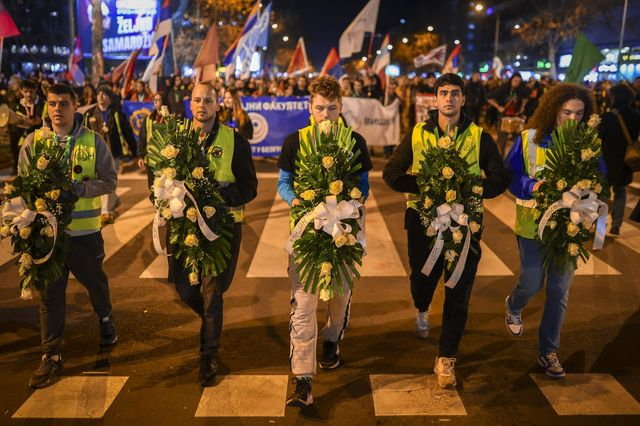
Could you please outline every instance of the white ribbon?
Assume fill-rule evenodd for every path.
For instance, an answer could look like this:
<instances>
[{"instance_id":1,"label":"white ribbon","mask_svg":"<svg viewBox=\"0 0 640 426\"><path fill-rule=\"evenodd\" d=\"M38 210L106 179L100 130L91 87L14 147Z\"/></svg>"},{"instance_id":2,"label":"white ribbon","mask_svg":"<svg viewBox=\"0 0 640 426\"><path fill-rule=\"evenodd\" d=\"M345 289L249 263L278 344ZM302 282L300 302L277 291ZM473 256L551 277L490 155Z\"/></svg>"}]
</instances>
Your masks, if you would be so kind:
<instances>
[{"instance_id":1,"label":"white ribbon","mask_svg":"<svg viewBox=\"0 0 640 426\"><path fill-rule=\"evenodd\" d=\"M570 190L563 193L562 198L551 205L545 212L540 220L538 228L538 234L541 240L545 228L552 215L557 211L561 209L570 209L570 220L576 226L584 222L586 228L590 228L596 221L596 230L593 247L594 250L602 249L605 237L608 208L607 204L597 198L597 194L588 189L579 189L575 184Z\"/></svg>"},{"instance_id":2,"label":"white ribbon","mask_svg":"<svg viewBox=\"0 0 640 426\"><path fill-rule=\"evenodd\" d=\"M197 222L204 237L209 241L213 241L219 237L209 227L202 216L197 202L190 192L186 189L184 182L167 177L165 174L154 181L153 189L156 200L164 201L168 201L168 207L171 212L173 218L179 218L184 216L184 210L186 207L184 200L185 196L191 200L194 205L197 215ZM154 247L159 255L168 255L162 247L159 235L159 229L161 218L159 209L155 216L152 230Z\"/></svg>"},{"instance_id":3,"label":"white ribbon","mask_svg":"<svg viewBox=\"0 0 640 426\"><path fill-rule=\"evenodd\" d=\"M330 235L334 238L341 233L349 233L353 228L349 225L341 222L341 220L353 218L356 219L360 217L360 213L359 208L363 205L356 200L347 201L343 200L338 203L336 196L327 196L324 202L320 203L315 208L300 219L291 233L285 249L289 254L293 254L293 247L295 243L302 235L307 226L313 221L315 230L322 230ZM359 232L357 238L358 242L365 246L365 237L363 232Z\"/></svg>"},{"instance_id":4,"label":"white ribbon","mask_svg":"<svg viewBox=\"0 0 640 426\"><path fill-rule=\"evenodd\" d=\"M455 203L451 205L444 203L436 208L437 216L430 225L438 232L436 241L421 271L424 274L428 276L431 272L442 252L444 245L443 233L449 229L453 232L457 231L461 227L468 227L468 215L464 213L464 206L460 204ZM462 275L470 247L471 233L469 229L467 231L465 241L460 255L453 272L445 284L448 288L454 288ZM452 226L453 221L460 226Z\"/></svg>"},{"instance_id":5,"label":"white ribbon","mask_svg":"<svg viewBox=\"0 0 640 426\"><path fill-rule=\"evenodd\" d=\"M21 197L15 197L4 203L2 210L2 223L10 222L12 232L16 232L31 225L38 214L44 216L48 225L52 226L53 232L53 244L51 249L44 257L37 259L33 259L33 264L42 264L49 260L53 253L57 239L57 221L54 215L47 210L37 212L32 210L28 209L25 200Z\"/></svg>"}]
</instances>

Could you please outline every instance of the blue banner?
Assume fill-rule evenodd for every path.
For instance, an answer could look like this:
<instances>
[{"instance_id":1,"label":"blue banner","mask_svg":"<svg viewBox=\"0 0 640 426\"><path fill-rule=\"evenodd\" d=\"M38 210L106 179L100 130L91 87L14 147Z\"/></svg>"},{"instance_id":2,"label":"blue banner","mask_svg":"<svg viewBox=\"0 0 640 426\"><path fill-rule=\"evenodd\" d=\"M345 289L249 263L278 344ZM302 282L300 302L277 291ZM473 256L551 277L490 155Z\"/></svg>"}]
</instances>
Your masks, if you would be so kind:
<instances>
[{"instance_id":1,"label":"blue banner","mask_svg":"<svg viewBox=\"0 0 640 426\"><path fill-rule=\"evenodd\" d=\"M127 58L132 50L142 49L139 59L145 59L153 37L158 10L157 0L101 0L103 20L103 51L105 59ZM92 23L92 5L91 0L77 0L77 14L78 30L81 40L82 51L85 57L91 57Z\"/></svg>"},{"instance_id":2,"label":"blue banner","mask_svg":"<svg viewBox=\"0 0 640 426\"><path fill-rule=\"evenodd\" d=\"M242 97L243 108L250 116L253 126L253 137L250 141L253 156L262 157L275 157L279 156L285 138L290 134L308 125L309 123L308 97ZM145 102L123 101L123 111L129 120L137 138L146 116L153 110L153 102ZM189 101L185 101L185 114L187 118L192 119Z\"/></svg>"},{"instance_id":3,"label":"blue banner","mask_svg":"<svg viewBox=\"0 0 640 426\"><path fill-rule=\"evenodd\" d=\"M153 102L145 102L123 101L122 109L126 116L127 116L137 139L140 131L144 123L145 118L153 111Z\"/></svg>"}]
</instances>

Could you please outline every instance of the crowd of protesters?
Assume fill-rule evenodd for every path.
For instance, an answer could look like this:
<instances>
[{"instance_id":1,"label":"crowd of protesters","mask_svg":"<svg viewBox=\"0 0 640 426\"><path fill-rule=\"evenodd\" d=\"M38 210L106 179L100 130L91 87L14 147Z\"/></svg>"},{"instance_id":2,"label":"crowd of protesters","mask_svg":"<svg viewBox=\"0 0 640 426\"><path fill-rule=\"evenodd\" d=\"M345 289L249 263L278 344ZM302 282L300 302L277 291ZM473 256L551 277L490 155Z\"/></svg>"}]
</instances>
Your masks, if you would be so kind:
<instances>
[{"instance_id":1,"label":"crowd of protesters","mask_svg":"<svg viewBox=\"0 0 640 426\"><path fill-rule=\"evenodd\" d=\"M108 79L101 80L95 87L88 83L73 86L87 126L103 135L109 144L118 166L137 157L139 166L144 167L143 161L148 134L144 125L136 138L121 108L122 100L154 103L154 110L148 120L161 123L160 106L166 105L169 111L180 117L185 115L185 103L195 83L192 77L176 76L159 78L157 93L153 93L143 80L132 81L124 88ZM557 82L546 76L524 80L517 72L504 79L494 76L483 77L479 72L473 72L466 81L464 113L486 130L495 134L499 150L504 155L508 147L508 141L514 139L535 111L542 95ZM614 213L614 232L620 225L619 210L624 204L624 187L632 181L632 172L625 167L623 161L626 144L618 114L626 124L628 133L638 136L640 97L640 77L634 81L615 85L609 80L596 82L591 88L597 111L603 118L602 134L605 158L611 172L609 177L616 195ZM230 79L217 78L213 83L220 97L220 120L251 140L254 128L249 117L242 107L241 97L309 96L309 80L305 74L294 77ZM385 104L399 101L401 137L408 133L420 118L416 112L418 95L434 96L435 73L428 73L412 77L404 76L389 79L388 88L383 85L378 75L368 74L344 75L339 80L343 97L374 98ZM45 98L48 87L64 79L63 74L53 77L41 74L26 76L15 75L7 79L0 74L0 104L7 103L11 109L29 117L29 127L9 126L8 134L0 128L0 142L6 144L8 138L13 156L14 174L21 142L28 133L41 126L46 116ZM113 220L119 201L115 193L103 197L103 221L110 224ZM516 125L512 130L504 124L509 120ZM394 147L386 147L383 154L390 155Z\"/></svg>"}]
</instances>

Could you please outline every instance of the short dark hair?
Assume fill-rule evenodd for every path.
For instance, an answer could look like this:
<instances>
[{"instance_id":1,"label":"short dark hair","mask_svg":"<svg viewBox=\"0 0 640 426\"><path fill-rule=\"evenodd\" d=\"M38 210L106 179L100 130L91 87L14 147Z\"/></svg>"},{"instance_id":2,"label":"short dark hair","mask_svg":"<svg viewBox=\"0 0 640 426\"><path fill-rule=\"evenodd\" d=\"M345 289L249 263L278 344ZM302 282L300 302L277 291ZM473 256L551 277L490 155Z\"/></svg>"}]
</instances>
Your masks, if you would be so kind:
<instances>
[{"instance_id":1,"label":"short dark hair","mask_svg":"<svg viewBox=\"0 0 640 426\"><path fill-rule=\"evenodd\" d=\"M37 90L38 86L36 82L30 79L26 79L22 81L21 80L19 87L21 89L26 89Z\"/></svg>"},{"instance_id":2,"label":"short dark hair","mask_svg":"<svg viewBox=\"0 0 640 426\"><path fill-rule=\"evenodd\" d=\"M76 100L76 96L75 92L72 87L66 84L57 83L50 86L47 92L48 94L63 95L69 95L71 99L75 104Z\"/></svg>"},{"instance_id":3,"label":"short dark hair","mask_svg":"<svg viewBox=\"0 0 640 426\"><path fill-rule=\"evenodd\" d=\"M610 94L613 98L614 105L629 105L633 100L635 94L633 90L628 84L624 83L620 83L610 88Z\"/></svg>"},{"instance_id":4,"label":"short dark hair","mask_svg":"<svg viewBox=\"0 0 640 426\"><path fill-rule=\"evenodd\" d=\"M108 84L109 83L104 83L98 87L96 91L96 95L102 92L106 95L113 101L115 96L114 93Z\"/></svg>"},{"instance_id":5,"label":"short dark hair","mask_svg":"<svg viewBox=\"0 0 640 426\"><path fill-rule=\"evenodd\" d=\"M456 74L452 73L447 73L440 76L437 80L434 86L434 91L436 96L437 96L439 88L446 85L454 85L459 87L464 95L465 88L465 84L462 78Z\"/></svg>"}]
</instances>

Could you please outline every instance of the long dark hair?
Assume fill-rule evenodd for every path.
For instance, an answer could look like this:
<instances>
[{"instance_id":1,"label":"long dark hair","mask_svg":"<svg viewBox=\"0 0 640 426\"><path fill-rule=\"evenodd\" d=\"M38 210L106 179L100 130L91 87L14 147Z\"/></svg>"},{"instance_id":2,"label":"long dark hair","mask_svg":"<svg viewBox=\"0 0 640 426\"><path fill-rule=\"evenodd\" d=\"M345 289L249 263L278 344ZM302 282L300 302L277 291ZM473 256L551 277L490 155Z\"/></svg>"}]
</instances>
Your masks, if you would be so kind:
<instances>
[{"instance_id":1,"label":"long dark hair","mask_svg":"<svg viewBox=\"0 0 640 426\"><path fill-rule=\"evenodd\" d=\"M536 129L535 136L533 142L537 144L546 136L550 134L556 126L558 113L564 103L570 100L575 99L582 101L584 105L584 112L582 121L587 121L591 115L596 110L591 92L587 89L576 84L568 83L559 83L544 93L540 100L539 104L533 115L527 124L527 128Z\"/></svg>"}]
</instances>

